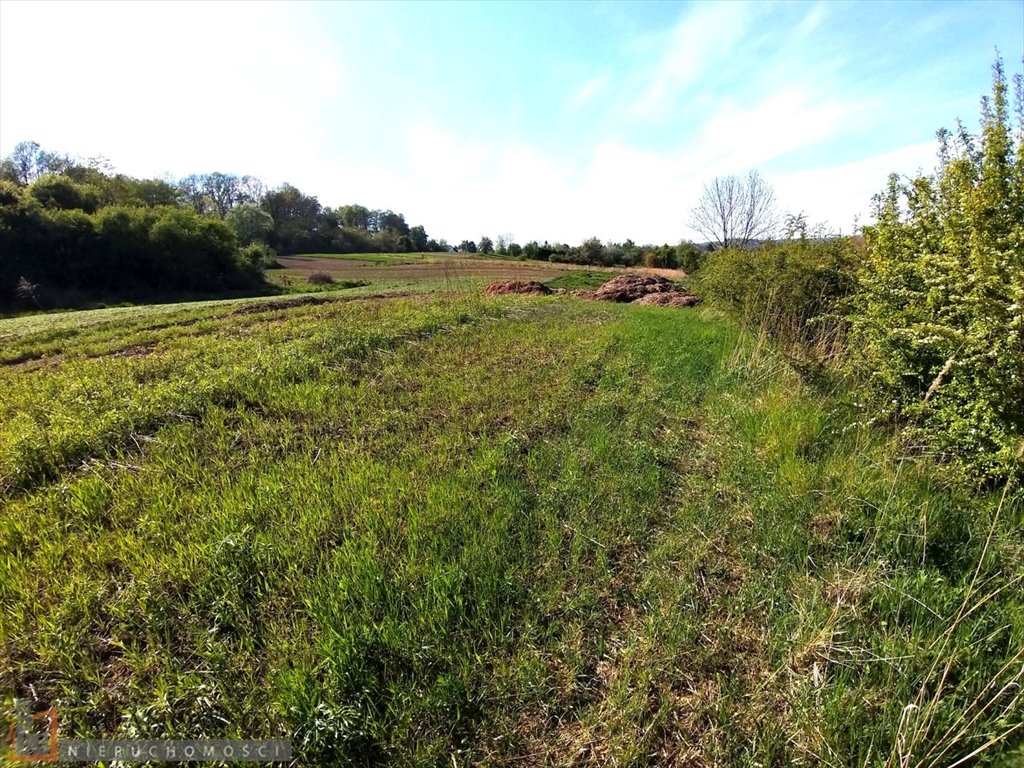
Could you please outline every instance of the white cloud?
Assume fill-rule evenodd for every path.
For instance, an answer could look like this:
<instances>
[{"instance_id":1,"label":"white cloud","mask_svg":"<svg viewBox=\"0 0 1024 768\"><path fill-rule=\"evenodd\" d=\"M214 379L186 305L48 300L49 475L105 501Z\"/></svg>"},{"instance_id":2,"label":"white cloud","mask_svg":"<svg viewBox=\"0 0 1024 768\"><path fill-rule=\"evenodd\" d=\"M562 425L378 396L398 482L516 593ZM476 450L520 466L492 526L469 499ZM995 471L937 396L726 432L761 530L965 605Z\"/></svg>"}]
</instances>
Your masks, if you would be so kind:
<instances>
[{"instance_id":1,"label":"white cloud","mask_svg":"<svg viewBox=\"0 0 1024 768\"><path fill-rule=\"evenodd\" d=\"M104 154L125 173L152 174L155 166L177 174L201 170L250 171L257 156L267 176L283 176L300 161L307 161L317 130L317 105L338 85L343 69L327 44L319 38L302 7L269 3L254 4L216 3L148 3L4 3L0 60L0 86L5 106L0 115L0 142L5 147L29 138L49 147L84 155ZM59 25L47 21L59 16Z\"/></svg>"},{"instance_id":2,"label":"white cloud","mask_svg":"<svg viewBox=\"0 0 1024 768\"><path fill-rule=\"evenodd\" d=\"M591 78L584 82L574 94L569 98L569 105L573 108L577 109L582 107L596 97L609 83L609 76L606 74Z\"/></svg>"},{"instance_id":3,"label":"white cloud","mask_svg":"<svg viewBox=\"0 0 1024 768\"><path fill-rule=\"evenodd\" d=\"M630 113L634 118L649 119L664 115L690 87L700 82L703 77L714 72L729 58L735 45L742 39L750 18L749 6L735 2L721 2L696 7L681 19L669 34L663 44L664 49L654 70L645 79L647 84L641 96L631 104Z\"/></svg>"},{"instance_id":4,"label":"white cloud","mask_svg":"<svg viewBox=\"0 0 1024 768\"><path fill-rule=\"evenodd\" d=\"M829 224L832 229L850 233L855 217L861 225L870 222L871 197L884 189L889 174L914 175L919 171L930 172L935 168L937 143L930 141L911 145L846 164L778 175L768 180L774 185L779 203L784 211L794 212L805 211L810 222Z\"/></svg>"}]
</instances>

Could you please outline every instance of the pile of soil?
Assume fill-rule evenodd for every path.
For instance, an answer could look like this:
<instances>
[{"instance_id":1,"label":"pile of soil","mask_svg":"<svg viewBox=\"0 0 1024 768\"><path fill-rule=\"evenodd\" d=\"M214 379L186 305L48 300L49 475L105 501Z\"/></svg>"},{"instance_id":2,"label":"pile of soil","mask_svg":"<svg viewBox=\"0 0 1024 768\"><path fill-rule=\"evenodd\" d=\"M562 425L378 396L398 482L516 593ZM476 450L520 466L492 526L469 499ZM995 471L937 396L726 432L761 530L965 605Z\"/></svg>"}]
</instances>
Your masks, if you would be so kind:
<instances>
[{"instance_id":1,"label":"pile of soil","mask_svg":"<svg viewBox=\"0 0 1024 768\"><path fill-rule=\"evenodd\" d=\"M508 280L493 283L484 291L488 295L515 294L535 296L557 294L567 294L578 298L679 308L688 307L701 303L700 297L678 290L669 279L657 275L637 274L623 274L613 278L595 290L581 288L568 291L559 289L554 291L542 283L534 281Z\"/></svg>"},{"instance_id":2,"label":"pile of soil","mask_svg":"<svg viewBox=\"0 0 1024 768\"><path fill-rule=\"evenodd\" d=\"M599 300L629 303L651 294L663 293L676 291L675 287L671 281L663 277L651 275L624 274L614 278L603 285L594 292L593 298Z\"/></svg>"},{"instance_id":3,"label":"pile of soil","mask_svg":"<svg viewBox=\"0 0 1024 768\"><path fill-rule=\"evenodd\" d=\"M539 282L533 281L506 280L493 283L486 288L485 294L490 295L515 294L536 296L541 295L549 295L554 292L547 286Z\"/></svg>"},{"instance_id":4,"label":"pile of soil","mask_svg":"<svg viewBox=\"0 0 1024 768\"><path fill-rule=\"evenodd\" d=\"M666 292L648 294L633 302L638 305L650 305L668 307L681 308L694 306L701 303L702 299L695 295L673 290Z\"/></svg>"}]
</instances>

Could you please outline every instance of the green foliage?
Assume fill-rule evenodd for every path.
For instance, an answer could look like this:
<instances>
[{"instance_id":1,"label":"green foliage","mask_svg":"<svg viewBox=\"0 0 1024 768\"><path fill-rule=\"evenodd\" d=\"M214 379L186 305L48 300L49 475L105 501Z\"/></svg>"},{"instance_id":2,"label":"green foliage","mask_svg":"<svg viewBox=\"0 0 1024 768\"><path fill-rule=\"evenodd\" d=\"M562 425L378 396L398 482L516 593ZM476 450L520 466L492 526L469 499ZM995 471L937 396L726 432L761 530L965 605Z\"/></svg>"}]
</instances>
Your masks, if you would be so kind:
<instances>
[{"instance_id":1,"label":"green foliage","mask_svg":"<svg viewBox=\"0 0 1024 768\"><path fill-rule=\"evenodd\" d=\"M262 242L254 242L241 248L239 252L239 257L242 263L246 265L251 269L255 271L274 268L277 264L277 255L273 248Z\"/></svg>"},{"instance_id":2,"label":"green foliage","mask_svg":"<svg viewBox=\"0 0 1024 768\"><path fill-rule=\"evenodd\" d=\"M106 206L91 214L83 210L43 206L37 198L41 196L50 203L54 198L33 194L34 184L25 196L7 188L0 196L0 248L5 256L0 262L0 305L17 303L16 285L22 277L40 286L41 302L33 301L32 307L79 303L82 296L144 296L159 293L219 291L258 283L250 256L239 254L234 233L224 222L199 215L188 209L172 207ZM63 183L45 187L66 192L69 188ZM43 177L38 184L52 177Z\"/></svg>"},{"instance_id":3,"label":"green foliage","mask_svg":"<svg viewBox=\"0 0 1024 768\"><path fill-rule=\"evenodd\" d=\"M49 174L38 178L29 186L28 193L46 207L61 210L68 210L79 209L90 213L95 211L99 203L99 197L96 189L90 186L76 183L66 176Z\"/></svg>"},{"instance_id":4,"label":"green foliage","mask_svg":"<svg viewBox=\"0 0 1024 768\"><path fill-rule=\"evenodd\" d=\"M231 228L222 221L199 215L186 208L163 208L150 230L149 239L157 260L165 267L165 275L172 285L190 290L198 290L211 287L222 288L230 287L238 276L237 241Z\"/></svg>"},{"instance_id":5,"label":"green foliage","mask_svg":"<svg viewBox=\"0 0 1024 768\"><path fill-rule=\"evenodd\" d=\"M869 371L871 387L881 408L921 431L926 442L946 456L962 459L985 479L1021 473L1024 427L1024 232L1024 105L1018 103L1019 133L1013 136L1007 100L1007 85L1001 61L996 60L991 98L983 100L980 135L973 136L961 126L957 132L939 131L939 162L937 172L904 181L894 175L876 201L877 224L865 230L870 255L860 275L863 287L851 317L858 356L854 364Z\"/></svg>"},{"instance_id":6,"label":"green foliage","mask_svg":"<svg viewBox=\"0 0 1024 768\"><path fill-rule=\"evenodd\" d=\"M241 245L246 246L264 240L274 230L274 221L271 215L254 203L244 203L229 210L223 219L233 229Z\"/></svg>"},{"instance_id":7,"label":"green foliage","mask_svg":"<svg viewBox=\"0 0 1024 768\"><path fill-rule=\"evenodd\" d=\"M840 322L841 301L856 289L856 265L860 256L859 242L852 238L837 238L830 240L793 240L769 244L756 249L727 249L710 252L696 277L698 292L728 304L739 312L747 324L788 339L812 337L817 333Z\"/></svg>"},{"instance_id":8,"label":"green foliage","mask_svg":"<svg viewBox=\"0 0 1024 768\"><path fill-rule=\"evenodd\" d=\"M675 246L675 267L683 270L689 273L700 269L704 263L707 257L708 251L689 241L684 241Z\"/></svg>"},{"instance_id":9,"label":"green foliage","mask_svg":"<svg viewBox=\"0 0 1024 768\"><path fill-rule=\"evenodd\" d=\"M679 269L689 272L695 271L703 264L707 251L689 241L684 241L674 247L667 244L655 247L648 246L639 251L640 263L645 267Z\"/></svg>"}]
</instances>

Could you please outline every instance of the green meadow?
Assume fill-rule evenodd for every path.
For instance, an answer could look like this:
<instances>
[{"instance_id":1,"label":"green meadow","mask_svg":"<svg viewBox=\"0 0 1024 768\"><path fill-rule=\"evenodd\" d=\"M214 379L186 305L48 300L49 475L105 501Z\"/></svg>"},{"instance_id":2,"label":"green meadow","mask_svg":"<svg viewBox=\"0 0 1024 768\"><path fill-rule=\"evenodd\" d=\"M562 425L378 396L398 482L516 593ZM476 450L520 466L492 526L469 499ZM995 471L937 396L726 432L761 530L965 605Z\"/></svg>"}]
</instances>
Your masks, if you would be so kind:
<instances>
[{"instance_id":1,"label":"green meadow","mask_svg":"<svg viewBox=\"0 0 1024 768\"><path fill-rule=\"evenodd\" d=\"M83 738L291 738L297 765L768 765L879 766L1021 765L1024 712L1024 502L1014 485L978 494L946 487L930 463L866 417L841 388L811 390L770 346L712 307L679 310L588 302L567 297L486 299L461 293L368 300L346 290L301 297L108 310L12 319L0 324L0 689L59 707L62 734ZM591 285L588 275L572 274L563 287Z\"/></svg>"}]
</instances>

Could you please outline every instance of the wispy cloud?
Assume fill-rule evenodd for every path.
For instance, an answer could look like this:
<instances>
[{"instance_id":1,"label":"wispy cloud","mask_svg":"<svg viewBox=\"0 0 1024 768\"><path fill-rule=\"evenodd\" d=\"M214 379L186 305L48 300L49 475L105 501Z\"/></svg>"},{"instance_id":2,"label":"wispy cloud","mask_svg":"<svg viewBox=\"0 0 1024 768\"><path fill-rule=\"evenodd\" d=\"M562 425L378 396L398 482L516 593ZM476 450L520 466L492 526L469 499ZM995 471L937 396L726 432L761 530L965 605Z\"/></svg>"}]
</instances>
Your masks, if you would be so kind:
<instances>
[{"instance_id":1,"label":"wispy cloud","mask_svg":"<svg viewBox=\"0 0 1024 768\"><path fill-rule=\"evenodd\" d=\"M854 220L864 225L871 219L871 198L883 189L889 173L913 174L919 171L930 172L935 168L937 144L933 140L905 146L854 162L789 173L775 174L772 179L780 205L789 212L806 211L809 221L828 223L833 229L851 232Z\"/></svg>"},{"instance_id":2,"label":"wispy cloud","mask_svg":"<svg viewBox=\"0 0 1024 768\"><path fill-rule=\"evenodd\" d=\"M572 108L577 109L592 101L605 89L609 82L610 78L606 73L586 80L569 99L569 104Z\"/></svg>"},{"instance_id":3,"label":"wispy cloud","mask_svg":"<svg viewBox=\"0 0 1024 768\"><path fill-rule=\"evenodd\" d=\"M751 18L750 6L739 3L724 2L693 7L662 40L654 68L646 77L647 82L639 98L631 104L630 113L634 118L647 119L663 115L678 103L690 88L715 71L722 62L727 60L743 38Z\"/></svg>"}]
</instances>

